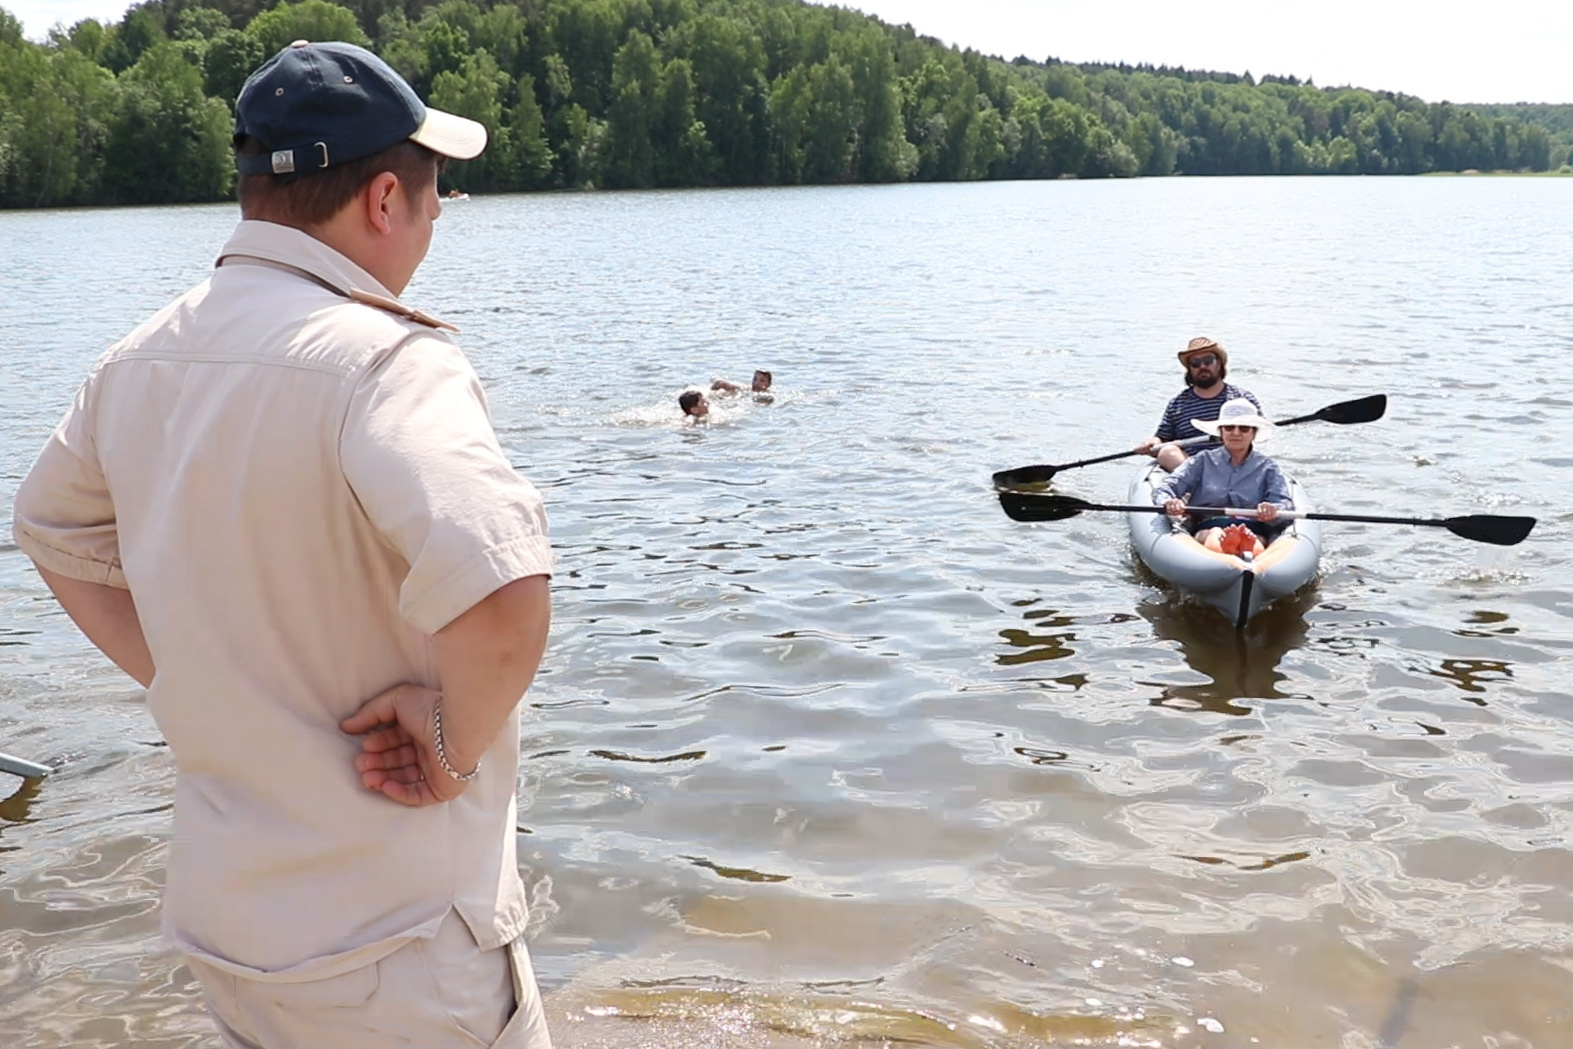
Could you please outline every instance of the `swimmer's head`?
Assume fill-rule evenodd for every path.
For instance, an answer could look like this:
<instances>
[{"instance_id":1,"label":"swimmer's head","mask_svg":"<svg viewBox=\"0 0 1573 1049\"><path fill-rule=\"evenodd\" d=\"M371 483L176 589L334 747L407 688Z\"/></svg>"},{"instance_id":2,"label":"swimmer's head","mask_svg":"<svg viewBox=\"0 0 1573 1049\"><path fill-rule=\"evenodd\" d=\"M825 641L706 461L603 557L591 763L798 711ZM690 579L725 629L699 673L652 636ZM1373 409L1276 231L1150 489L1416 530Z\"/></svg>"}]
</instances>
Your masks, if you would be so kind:
<instances>
[{"instance_id":1,"label":"swimmer's head","mask_svg":"<svg viewBox=\"0 0 1573 1049\"><path fill-rule=\"evenodd\" d=\"M707 416L709 409L709 404L701 391L691 390L681 394L678 400L681 409L685 415L700 418Z\"/></svg>"}]
</instances>

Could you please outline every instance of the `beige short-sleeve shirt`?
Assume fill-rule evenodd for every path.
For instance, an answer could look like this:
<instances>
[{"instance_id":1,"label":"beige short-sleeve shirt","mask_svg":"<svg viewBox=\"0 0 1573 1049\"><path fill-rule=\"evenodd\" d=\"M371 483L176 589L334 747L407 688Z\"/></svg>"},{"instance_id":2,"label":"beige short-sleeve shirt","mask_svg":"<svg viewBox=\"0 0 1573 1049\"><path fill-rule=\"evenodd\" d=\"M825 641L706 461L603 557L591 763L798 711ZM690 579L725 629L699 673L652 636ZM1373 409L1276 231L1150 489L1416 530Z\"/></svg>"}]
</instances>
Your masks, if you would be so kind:
<instances>
[{"instance_id":1,"label":"beige short-sleeve shirt","mask_svg":"<svg viewBox=\"0 0 1573 1049\"><path fill-rule=\"evenodd\" d=\"M352 764L359 742L336 727L364 699L407 680L438 687L429 636L508 581L551 573L552 561L542 500L500 449L475 372L451 340L348 259L300 230L245 220L226 244L214 275L141 325L100 359L17 493L15 540L39 565L72 578L130 589L157 669L147 700L177 763L175 823L165 899L165 929L179 946L211 962L253 978L298 979L328 975L387 953L414 936L432 934L449 909L458 909L483 947L503 944L522 932L526 907L515 854L518 712L513 712L467 793L445 805L411 810L363 789Z\"/></svg>"}]
</instances>

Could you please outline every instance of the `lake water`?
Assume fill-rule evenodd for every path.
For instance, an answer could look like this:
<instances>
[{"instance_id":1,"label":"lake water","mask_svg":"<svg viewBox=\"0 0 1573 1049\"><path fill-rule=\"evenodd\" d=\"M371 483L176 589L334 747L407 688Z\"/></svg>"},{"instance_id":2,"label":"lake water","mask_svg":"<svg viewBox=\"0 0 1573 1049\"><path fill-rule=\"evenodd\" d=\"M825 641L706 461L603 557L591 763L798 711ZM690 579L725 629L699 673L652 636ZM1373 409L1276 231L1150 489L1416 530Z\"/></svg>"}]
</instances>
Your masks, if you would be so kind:
<instances>
[{"instance_id":1,"label":"lake water","mask_svg":"<svg viewBox=\"0 0 1573 1049\"><path fill-rule=\"evenodd\" d=\"M547 497L559 563L553 639L524 725L520 857L533 902L532 947L561 1047L913 1046L1006 1049L1057 1045L1298 1049L1569 1049L1573 1042L1573 566L1566 538L1573 516L1573 180L1501 178L1178 179L503 197L449 204L408 300L459 325L509 454ZM45 781L0 780L0 1046L217 1046L186 969L159 944L156 912L170 830L173 766L137 689L85 645L10 540L10 503L19 480L97 353L208 270L237 213L221 206L0 214L0 749L57 767ZM1269 448L1328 511L1406 516L1533 514L1541 523L1520 547L1479 546L1437 528L1329 524L1320 583L1236 636L1214 612L1179 601L1137 565L1118 514L1023 526L1003 517L987 486L992 470L1113 453L1147 435L1181 379L1174 352L1200 333L1229 347L1232 374L1279 419L1373 392L1390 395L1388 416L1370 425L1286 427ZM722 401L709 425L683 425L674 398L687 385L758 368L775 372L775 402ZM1120 503L1134 459L1060 474L1057 491Z\"/></svg>"}]
</instances>

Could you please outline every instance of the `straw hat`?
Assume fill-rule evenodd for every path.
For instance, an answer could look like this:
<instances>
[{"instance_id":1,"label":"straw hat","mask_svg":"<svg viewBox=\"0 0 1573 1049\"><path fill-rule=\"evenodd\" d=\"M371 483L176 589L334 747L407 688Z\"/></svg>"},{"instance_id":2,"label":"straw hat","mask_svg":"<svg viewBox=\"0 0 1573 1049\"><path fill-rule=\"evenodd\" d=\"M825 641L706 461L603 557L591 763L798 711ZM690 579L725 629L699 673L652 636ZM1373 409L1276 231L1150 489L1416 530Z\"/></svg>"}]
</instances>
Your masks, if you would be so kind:
<instances>
[{"instance_id":1,"label":"straw hat","mask_svg":"<svg viewBox=\"0 0 1573 1049\"><path fill-rule=\"evenodd\" d=\"M1207 337L1197 337L1190 340L1186 348L1177 354L1178 358L1182 364L1188 364L1188 359L1191 355L1205 351L1215 353L1223 365L1228 366L1228 355L1223 346L1212 339Z\"/></svg>"},{"instance_id":2,"label":"straw hat","mask_svg":"<svg viewBox=\"0 0 1573 1049\"><path fill-rule=\"evenodd\" d=\"M1256 441L1268 438L1272 433L1273 425L1270 421L1262 417L1253 403L1244 397L1227 401L1222 407L1218 419L1213 421L1198 419L1192 420L1192 424L1196 429L1213 436L1219 436L1219 427L1223 425L1248 426L1256 428Z\"/></svg>"}]
</instances>

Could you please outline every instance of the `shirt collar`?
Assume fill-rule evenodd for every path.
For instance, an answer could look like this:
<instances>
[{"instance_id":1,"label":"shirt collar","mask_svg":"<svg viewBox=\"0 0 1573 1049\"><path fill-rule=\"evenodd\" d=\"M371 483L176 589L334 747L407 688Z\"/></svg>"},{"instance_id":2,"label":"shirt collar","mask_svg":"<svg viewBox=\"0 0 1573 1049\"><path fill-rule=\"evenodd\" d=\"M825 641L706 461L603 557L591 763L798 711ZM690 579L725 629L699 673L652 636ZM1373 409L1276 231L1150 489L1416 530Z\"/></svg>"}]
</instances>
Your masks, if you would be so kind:
<instances>
[{"instance_id":1,"label":"shirt collar","mask_svg":"<svg viewBox=\"0 0 1573 1049\"><path fill-rule=\"evenodd\" d=\"M296 228L260 220L242 220L222 249L214 265L222 266L227 258L234 256L251 257L301 270L346 295L355 290L393 300L398 298L368 272L329 245Z\"/></svg>"}]
</instances>

